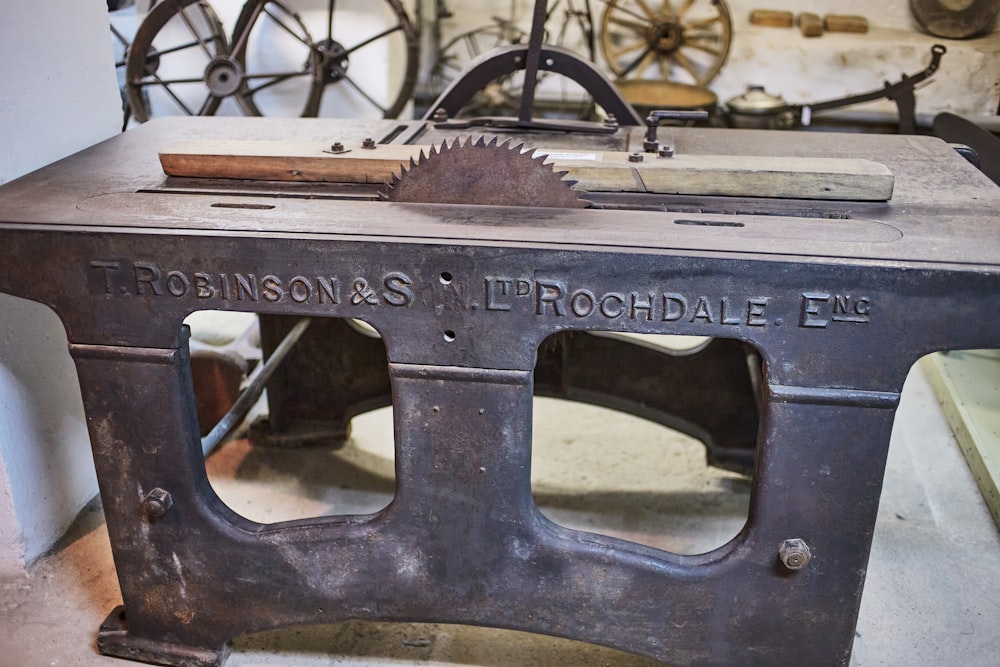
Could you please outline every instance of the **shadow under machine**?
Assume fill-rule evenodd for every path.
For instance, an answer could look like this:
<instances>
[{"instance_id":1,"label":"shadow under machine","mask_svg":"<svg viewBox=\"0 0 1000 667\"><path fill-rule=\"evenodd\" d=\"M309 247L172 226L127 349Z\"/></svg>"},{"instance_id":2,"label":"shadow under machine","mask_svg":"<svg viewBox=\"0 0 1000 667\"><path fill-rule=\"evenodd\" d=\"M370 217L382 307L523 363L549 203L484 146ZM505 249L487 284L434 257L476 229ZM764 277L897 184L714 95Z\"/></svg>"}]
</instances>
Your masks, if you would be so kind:
<instances>
[{"instance_id":1,"label":"shadow under machine","mask_svg":"<svg viewBox=\"0 0 1000 667\"><path fill-rule=\"evenodd\" d=\"M358 619L487 625L579 639L678 664L848 664L895 409L909 366L929 351L1000 346L1000 260L995 227L1000 190L948 144L930 137L809 133L658 126L672 111L641 119L598 81L590 89L616 120L591 124L519 116L469 122L432 109L420 122L202 118L156 120L0 188L0 291L49 304L64 322L77 366L123 602L100 629L97 647L106 654L168 665L222 665L233 637L277 627ZM683 555L563 527L541 517L530 494L531 403L536 393L595 403L635 414L697 436L714 464L753 475L747 526L730 543L703 555ZM185 316L206 309L258 312L266 358L284 360L268 369L269 419L251 434L261 444L342 440L353 415L391 402L395 427L396 489L391 505L373 515L319 517L275 524L255 523L226 508L208 483L195 406ZM652 350L621 334L698 334L710 342L685 357ZM540 47L540 33L520 49L529 85L539 64L592 75Z\"/></svg>"}]
</instances>

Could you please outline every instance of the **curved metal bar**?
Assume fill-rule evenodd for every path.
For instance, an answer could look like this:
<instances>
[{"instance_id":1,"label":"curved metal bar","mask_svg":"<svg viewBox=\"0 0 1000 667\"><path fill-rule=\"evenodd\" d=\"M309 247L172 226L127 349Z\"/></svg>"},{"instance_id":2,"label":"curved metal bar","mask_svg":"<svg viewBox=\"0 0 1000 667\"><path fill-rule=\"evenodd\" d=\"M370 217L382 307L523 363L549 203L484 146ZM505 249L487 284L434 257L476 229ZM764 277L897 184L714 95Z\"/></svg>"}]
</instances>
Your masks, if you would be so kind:
<instances>
[{"instance_id":1,"label":"curved metal bar","mask_svg":"<svg viewBox=\"0 0 1000 667\"><path fill-rule=\"evenodd\" d=\"M524 69L528 48L526 44L515 44L496 48L478 57L467 65L429 108L422 120L432 120L433 114L441 108L451 118L491 81ZM631 106L621 96L611 81L591 63L581 58L568 49L550 45L543 45L538 69L556 73L571 79L584 88L597 104L616 117L620 125L631 126L643 125L643 121Z\"/></svg>"}]
</instances>

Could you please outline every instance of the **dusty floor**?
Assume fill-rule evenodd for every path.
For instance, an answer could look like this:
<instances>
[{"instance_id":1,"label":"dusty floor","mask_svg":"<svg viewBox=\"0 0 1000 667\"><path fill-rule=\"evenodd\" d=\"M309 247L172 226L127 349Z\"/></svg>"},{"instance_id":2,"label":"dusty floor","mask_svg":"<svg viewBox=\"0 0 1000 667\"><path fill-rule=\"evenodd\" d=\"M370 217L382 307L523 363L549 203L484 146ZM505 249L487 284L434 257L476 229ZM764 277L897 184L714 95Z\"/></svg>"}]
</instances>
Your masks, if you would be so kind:
<instances>
[{"instance_id":1,"label":"dusty floor","mask_svg":"<svg viewBox=\"0 0 1000 667\"><path fill-rule=\"evenodd\" d=\"M896 425L852 665L954 665L992 667L1000 663L1000 538L920 369L915 370L908 381ZM737 476L704 467L702 445L653 424L595 408L542 399L537 403L533 479L534 494L544 513L556 522L692 554L725 543L740 529L747 512L749 484ZM238 639L226 667L342 665L611 665L627 667L653 663L611 650L569 641L473 627L411 624L349 623L266 633ZM120 599L101 509L96 505L85 510L69 535L24 578L0 580L0 666L23 667L67 665L110 666L126 663L97 655L94 645L95 629ZM228 504L249 518L267 522L317 514L367 512L384 507L392 493L391 427L387 410L357 418L351 443L341 451L274 452L250 449L243 440L228 442L206 462L214 487Z\"/></svg>"}]
</instances>

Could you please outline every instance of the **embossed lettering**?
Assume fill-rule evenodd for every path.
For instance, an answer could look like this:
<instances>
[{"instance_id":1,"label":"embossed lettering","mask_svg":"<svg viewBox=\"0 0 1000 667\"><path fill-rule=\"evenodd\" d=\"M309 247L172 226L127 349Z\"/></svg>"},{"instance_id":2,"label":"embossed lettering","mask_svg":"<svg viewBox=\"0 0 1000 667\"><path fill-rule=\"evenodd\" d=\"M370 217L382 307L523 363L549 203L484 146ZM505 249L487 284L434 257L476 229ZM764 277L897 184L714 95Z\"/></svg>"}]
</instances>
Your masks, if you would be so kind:
<instances>
[{"instance_id":1,"label":"embossed lettering","mask_svg":"<svg viewBox=\"0 0 1000 667\"><path fill-rule=\"evenodd\" d=\"M229 288L229 280L227 274L219 274L220 282L220 287L219 294L223 300L228 300L230 291Z\"/></svg>"},{"instance_id":2,"label":"embossed lettering","mask_svg":"<svg viewBox=\"0 0 1000 667\"><path fill-rule=\"evenodd\" d=\"M730 313L730 306L729 299L725 297L721 299L720 310L720 323L724 325L738 325L741 323L741 319L737 317L732 317Z\"/></svg>"},{"instance_id":3,"label":"embossed lettering","mask_svg":"<svg viewBox=\"0 0 1000 667\"><path fill-rule=\"evenodd\" d=\"M309 300L312 295L312 287L308 280L303 276L295 276L289 281L288 288L288 293L293 301L299 303L303 303Z\"/></svg>"},{"instance_id":4,"label":"embossed lettering","mask_svg":"<svg viewBox=\"0 0 1000 667\"><path fill-rule=\"evenodd\" d=\"M234 277L236 281L236 300L242 300L246 297L253 301L259 301L259 291L257 279L254 274L249 274L245 276L241 274L235 274Z\"/></svg>"},{"instance_id":5,"label":"embossed lettering","mask_svg":"<svg viewBox=\"0 0 1000 667\"><path fill-rule=\"evenodd\" d=\"M320 276L317 276L317 290L319 303L322 304L328 301L335 305L339 304L340 297L339 286L339 282L337 278L332 277L328 279Z\"/></svg>"},{"instance_id":6,"label":"embossed lettering","mask_svg":"<svg viewBox=\"0 0 1000 667\"><path fill-rule=\"evenodd\" d=\"M703 320L707 323L713 323L714 320L710 305L707 297L701 296L696 304L694 311L689 321L691 322L695 322L695 320Z\"/></svg>"},{"instance_id":7,"label":"embossed lettering","mask_svg":"<svg viewBox=\"0 0 1000 667\"><path fill-rule=\"evenodd\" d=\"M146 294L147 287L151 290L154 295L163 295L163 289L160 283L161 274L160 270L156 264L151 262L133 262L133 269L136 282L136 292L140 295Z\"/></svg>"},{"instance_id":8,"label":"embossed lettering","mask_svg":"<svg viewBox=\"0 0 1000 667\"><path fill-rule=\"evenodd\" d=\"M413 284L411 279L406 274L399 272L391 272L385 275L383 282L385 289L383 296L384 300L390 305L399 307L404 306L408 306L412 301L414 296L410 286Z\"/></svg>"},{"instance_id":9,"label":"embossed lettering","mask_svg":"<svg viewBox=\"0 0 1000 667\"><path fill-rule=\"evenodd\" d=\"M191 285L190 281L182 272L176 271L171 271L167 274L166 283L167 291L174 296L179 297L186 295L189 290Z\"/></svg>"},{"instance_id":10,"label":"embossed lettering","mask_svg":"<svg viewBox=\"0 0 1000 667\"><path fill-rule=\"evenodd\" d=\"M198 272L194 274L196 291L196 296L203 299L213 297L216 291L212 284L212 276L206 273Z\"/></svg>"},{"instance_id":11,"label":"embossed lettering","mask_svg":"<svg viewBox=\"0 0 1000 667\"><path fill-rule=\"evenodd\" d=\"M625 302L624 295L617 293L608 293L601 298L599 304L599 309L602 315L610 319L615 319L621 316L624 312L623 306ZM614 306L608 305L616 301Z\"/></svg>"},{"instance_id":12,"label":"embossed lettering","mask_svg":"<svg viewBox=\"0 0 1000 667\"><path fill-rule=\"evenodd\" d=\"M282 281L278 277L268 274L261 279L261 284L264 299L272 303L280 301L284 296L284 290L282 287Z\"/></svg>"},{"instance_id":13,"label":"embossed lettering","mask_svg":"<svg viewBox=\"0 0 1000 667\"><path fill-rule=\"evenodd\" d=\"M630 294L630 311L629 315L630 319L638 319L638 313L642 312L647 321L652 321L653 317L652 313L654 297L653 293L648 293L648 300L640 302L638 293L634 292Z\"/></svg>"},{"instance_id":14,"label":"embossed lettering","mask_svg":"<svg viewBox=\"0 0 1000 667\"><path fill-rule=\"evenodd\" d=\"M585 289L575 291L571 296L570 301L570 309L576 317L587 317L594 311L596 300L595 294Z\"/></svg>"},{"instance_id":15,"label":"embossed lettering","mask_svg":"<svg viewBox=\"0 0 1000 667\"><path fill-rule=\"evenodd\" d=\"M830 297L829 293L802 293L802 297L800 315L799 326L805 328L827 328L829 320L819 317L820 309L821 305L827 303Z\"/></svg>"},{"instance_id":16,"label":"embossed lettering","mask_svg":"<svg viewBox=\"0 0 1000 667\"><path fill-rule=\"evenodd\" d=\"M803 293L801 305L800 326L807 328L827 328L831 322L865 324L869 323L872 304L871 298L866 296L854 297L849 294ZM825 305L830 305L830 309L824 309Z\"/></svg>"},{"instance_id":17,"label":"embossed lettering","mask_svg":"<svg viewBox=\"0 0 1000 667\"><path fill-rule=\"evenodd\" d=\"M513 284L513 280L508 278L492 277L486 277L484 281L485 283L485 292L486 310L495 311L507 311L511 310L511 304L508 298Z\"/></svg>"},{"instance_id":18,"label":"embossed lettering","mask_svg":"<svg viewBox=\"0 0 1000 667\"><path fill-rule=\"evenodd\" d=\"M766 326L767 319L763 317L765 308L769 300L769 297L752 297L747 300L747 324L750 326Z\"/></svg>"},{"instance_id":19,"label":"embossed lettering","mask_svg":"<svg viewBox=\"0 0 1000 667\"><path fill-rule=\"evenodd\" d=\"M844 295L836 294L834 300L831 320L836 322L869 323L870 303L870 298L862 296L856 299L852 299L851 295Z\"/></svg>"},{"instance_id":20,"label":"embossed lettering","mask_svg":"<svg viewBox=\"0 0 1000 667\"><path fill-rule=\"evenodd\" d=\"M566 290L565 285L560 281L552 281L536 280L536 314L541 315L545 312L546 304L551 305L554 313L558 316L565 316L565 305L563 301Z\"/></svg>"},{"instance_id":21,"label":"embossed lettering","mask_svg":"<svg viewBox=\"0 0 1000 667\"><path fill-rule=\"evenodd\" d=\"M89 263L92 268L96 268L103 269L104 273L105 287L105 292L109 294L113 292L112 287L112 271L120 271L120 263L115 261L108 261L94 260Z\"/></svg>"},{"instance_id":22,"label":"embossed lettering","mask_svg":"<svg viewBox=\"0 0 1000 667\"><path fill-rule=\"evenodd\" d=\"M672 293L665 293L662 295L663 309L661 320L665 322L677 321L685 316L687 311L688 305L686 298L680 294Z\"/></svg>"}]
</instances>

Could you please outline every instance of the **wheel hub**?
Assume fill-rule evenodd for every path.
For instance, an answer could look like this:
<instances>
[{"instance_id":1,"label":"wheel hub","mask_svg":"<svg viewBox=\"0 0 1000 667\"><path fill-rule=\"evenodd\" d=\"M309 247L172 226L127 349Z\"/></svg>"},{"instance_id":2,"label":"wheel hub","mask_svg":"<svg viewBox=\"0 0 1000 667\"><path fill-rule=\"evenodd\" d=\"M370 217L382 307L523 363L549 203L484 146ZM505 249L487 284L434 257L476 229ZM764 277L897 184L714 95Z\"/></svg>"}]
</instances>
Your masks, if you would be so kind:
<instances>
[{"instance_id":1,"label":"wheel hub","mask_svg":"<svg viewBox=\"0 0 1000 667\"><path fill-rule=\"evenodd\" d=\"M317 50L321 59L320 64L324 79L324 83L334 83L343 79L346 75L350 64L346 48L336 40L327 39L317 44Z\"/></svg>"},{"instance_id":2,"label":"wheel hub","mask_svg":"<svg viewBox=\"0 0 1000 667\"><path fill-rule=\"evenodd\" d=\"M210 92L217 97L224 97L234 94L240 87L243 82L244 74L242 67L235 59L229 56L217 56L210 61L205 70L204 77L205 82Z\"/></svg>"},{"instance_id":3,"label":"wheel hub","mask_svg":"<svg viewBox=\"0 0 1000 667\"><path fill-rule=\"evenodd\" d=\"M657 52L671 52L677 49L683 43L684 29L674 16L657 18L646 30L646 40Z\"/></svg>"}]
</instances>

